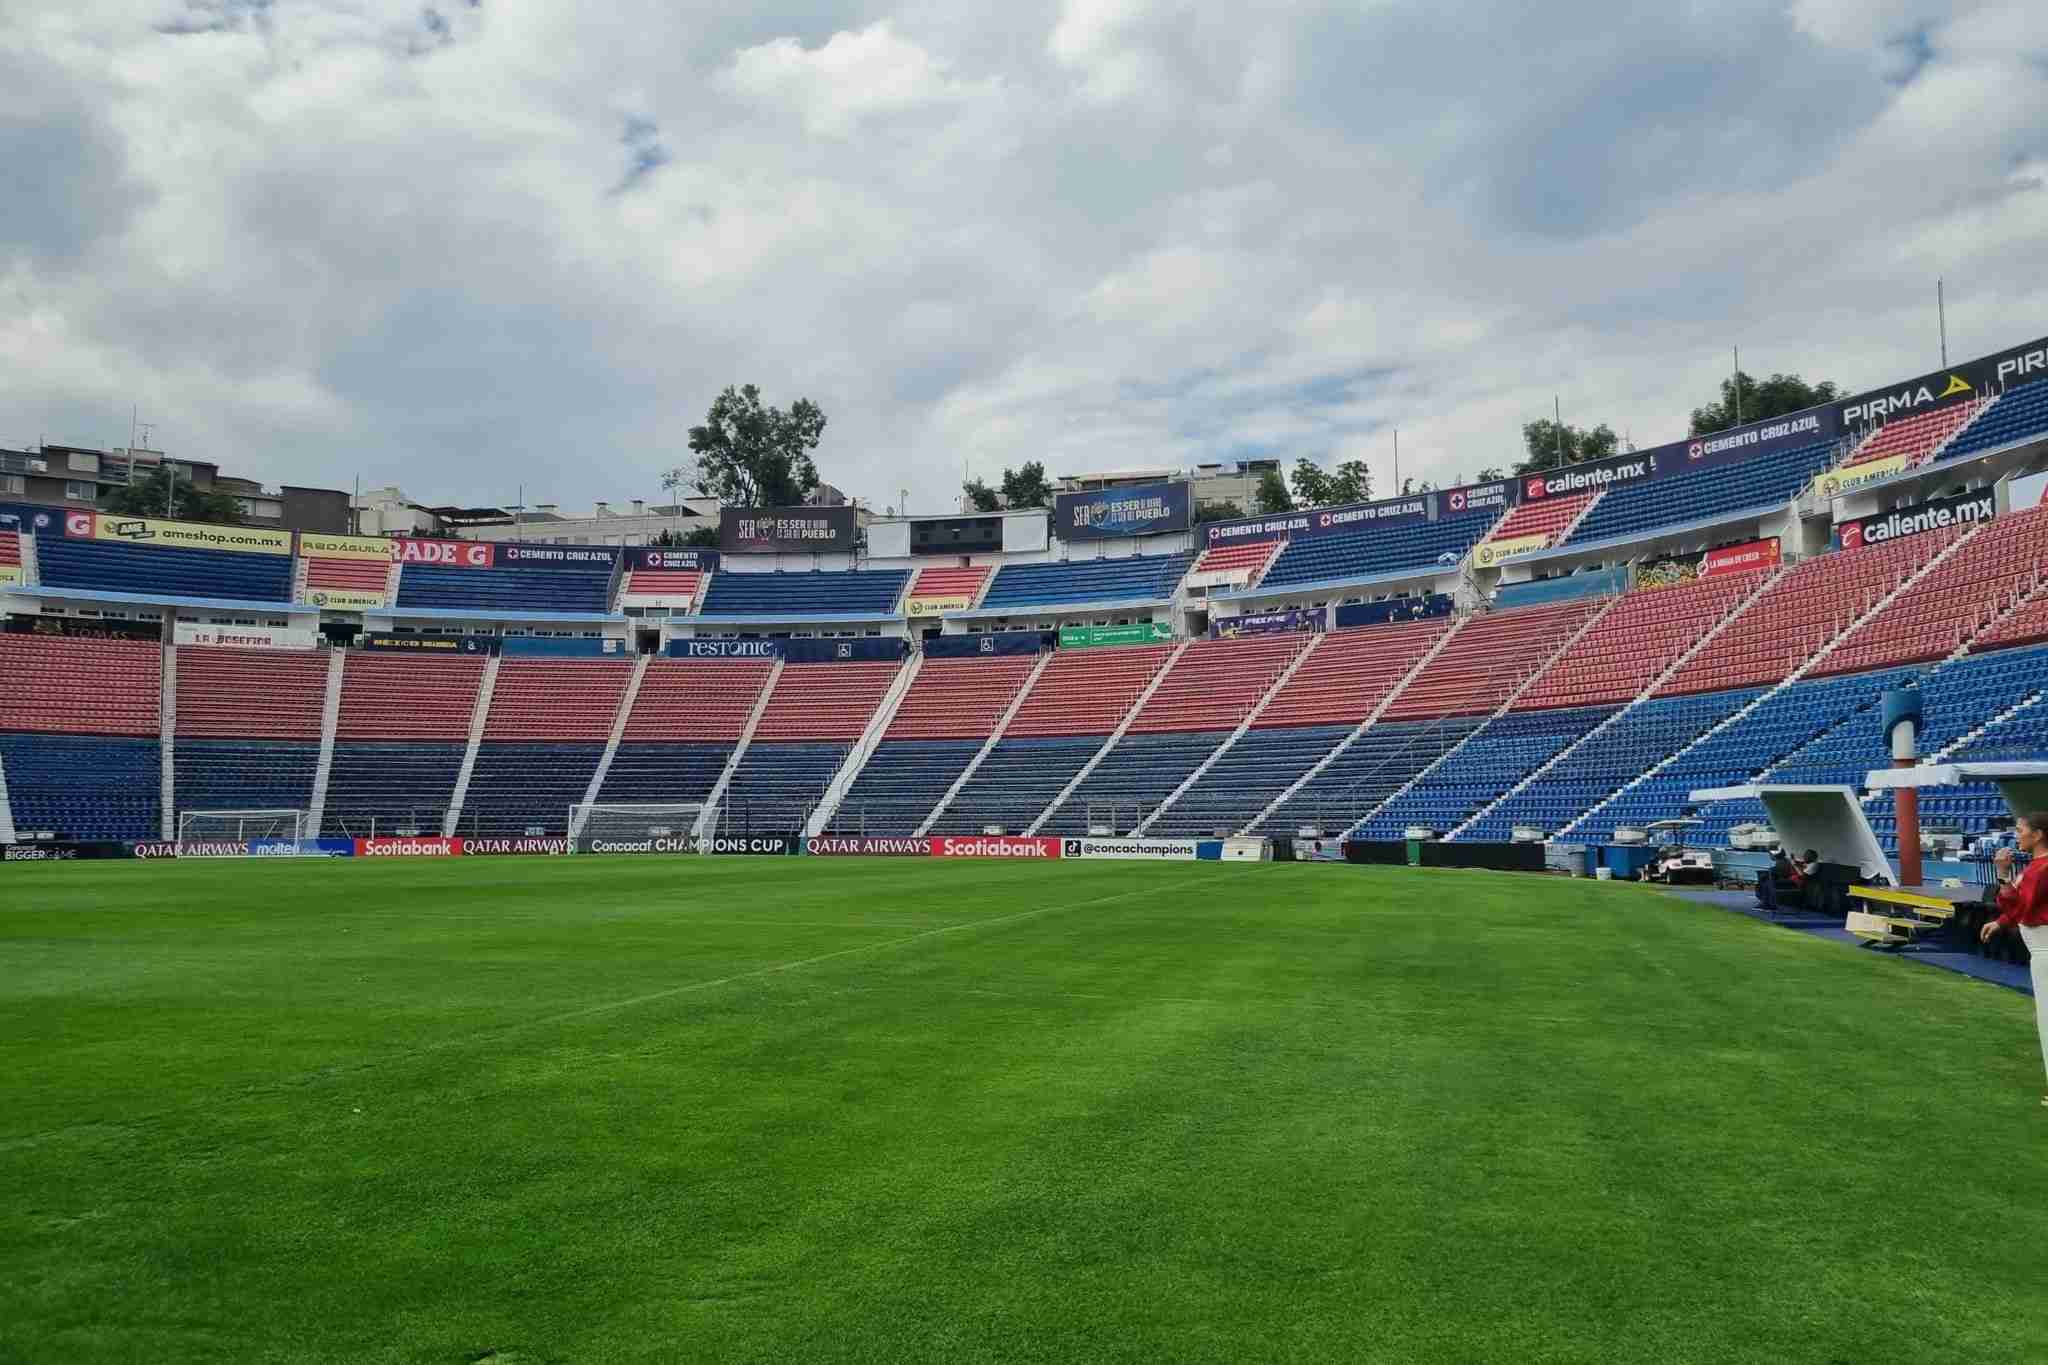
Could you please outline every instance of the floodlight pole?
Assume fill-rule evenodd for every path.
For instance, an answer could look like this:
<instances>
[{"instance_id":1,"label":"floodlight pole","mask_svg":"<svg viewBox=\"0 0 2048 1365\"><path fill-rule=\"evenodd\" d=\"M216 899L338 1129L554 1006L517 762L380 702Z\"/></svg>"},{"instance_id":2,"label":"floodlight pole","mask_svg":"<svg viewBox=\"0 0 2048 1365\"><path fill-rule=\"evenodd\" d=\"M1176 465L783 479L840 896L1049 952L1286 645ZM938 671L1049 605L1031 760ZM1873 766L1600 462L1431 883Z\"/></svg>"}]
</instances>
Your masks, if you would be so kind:
<instances>
[{"instance_id":1,"label":"floodlight pole","mask_svg":"<svg viewBox=\"0 0 2048 1365\"><path fill-rule=\"evenodd\" d=\"M1735 425L1742 425L1740 378L1739 346L1732 347L1734 369L1731 381L1734 398L1734 405Z\"/></svg>"},{"instance_id":2,"label":"floodlight pole","mask_svg":"<svg viewBox=\"0 0 2048 1365\"><path fill-rule=\"evenodd\" d=\"M1938 276L1937 281L1937 305L1942 367L1946 370L1948 363L1946 336L1944 280Z\"/></svg>"}]
</instances>

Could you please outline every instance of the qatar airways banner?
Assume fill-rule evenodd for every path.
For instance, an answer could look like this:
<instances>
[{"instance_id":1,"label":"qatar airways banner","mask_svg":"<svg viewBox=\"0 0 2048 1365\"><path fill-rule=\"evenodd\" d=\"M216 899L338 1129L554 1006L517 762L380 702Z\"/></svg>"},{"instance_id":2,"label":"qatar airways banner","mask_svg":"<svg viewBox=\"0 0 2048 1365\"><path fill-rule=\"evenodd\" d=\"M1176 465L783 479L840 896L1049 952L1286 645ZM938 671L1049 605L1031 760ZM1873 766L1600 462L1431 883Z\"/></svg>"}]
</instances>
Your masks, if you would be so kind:
<instances>
[{"instance_id":1,"label":"qatar airways banner","mask_svg":"<svg viewBox=\"0 0 2048 1365\"><path fill-rule=\"evenodd\" d=\"M811 856L931 856L933 839L920 837L859 836L826 836L809 838L804 841L804 853Z\"/></svg>"},{"instance_id":2,"label":"qatar airways banner","mask_svg":"<svg viewBox=\"0 0 2048 1365\"><path fill-rule=\"evenodd\" d=\"M1699 576L1703 578L1777 567L1781 559L1781 544L1779 538L1774 537L1720 548L1707 552L1700 566Z\"/></svg>"},{"instance_id":3,"label":"qatar airways banner","mask_svg":"<svg viewBox=\"0 0 2048 1365\"><path fill-rule=\"evenodd\" d=\"M504 856L567 855L574 849L567 837L549 836L521 836L517 837L470 837L460 840L462 856Z\"/></svg>"}]
</instances>

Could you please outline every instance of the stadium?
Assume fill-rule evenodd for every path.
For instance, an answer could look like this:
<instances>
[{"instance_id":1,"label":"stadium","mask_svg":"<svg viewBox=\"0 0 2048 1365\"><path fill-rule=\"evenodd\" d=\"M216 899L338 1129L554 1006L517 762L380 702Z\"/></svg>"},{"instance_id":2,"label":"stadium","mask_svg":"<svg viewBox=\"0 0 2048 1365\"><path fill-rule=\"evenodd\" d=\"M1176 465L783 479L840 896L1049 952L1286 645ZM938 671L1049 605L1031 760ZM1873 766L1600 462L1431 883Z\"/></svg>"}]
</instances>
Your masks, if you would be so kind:
<instances>
[{"instance_id":1,"label":"stadium","mask_svg":"<svg viewBox=\"0 0 2048 1365\"><path fill-rule=\"evenodd\" d=\"M7 437L0 475L0 1362L1730 1362L1859 1365L2048 1361L2048 354L2038 285L2048 33L2025 7L1770 6L1614 16L1564 7L1242 13L1141 1L918 11L168 0L141 7L32 3L0 23L15 222L0 227ZM1965 269L1969 344L1948 330Z\"/></svg>"}]
</instances>

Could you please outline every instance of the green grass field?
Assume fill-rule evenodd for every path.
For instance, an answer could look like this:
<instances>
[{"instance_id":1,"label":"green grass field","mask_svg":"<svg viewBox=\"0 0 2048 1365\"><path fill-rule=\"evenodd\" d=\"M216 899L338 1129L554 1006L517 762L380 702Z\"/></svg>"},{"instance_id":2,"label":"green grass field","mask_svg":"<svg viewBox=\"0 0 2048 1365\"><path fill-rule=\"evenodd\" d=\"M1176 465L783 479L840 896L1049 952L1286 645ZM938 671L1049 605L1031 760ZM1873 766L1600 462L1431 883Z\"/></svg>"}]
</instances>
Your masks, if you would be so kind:
<instances>
[{"instance_id":1,"label":"green grass field","mask_svg":"<svg viewBox=\"0 0 2048 1365\"><path fill-rule=\"evenodd\" d=\"M101 864L0 869L0 1358L9 1361L1536 1361L1967 1362L2048 1360L2048 1115L2025 997L1632 888L1491 874L1334 867L735 859L491 859L451 862Z\"/></svg>"}]
</instances>

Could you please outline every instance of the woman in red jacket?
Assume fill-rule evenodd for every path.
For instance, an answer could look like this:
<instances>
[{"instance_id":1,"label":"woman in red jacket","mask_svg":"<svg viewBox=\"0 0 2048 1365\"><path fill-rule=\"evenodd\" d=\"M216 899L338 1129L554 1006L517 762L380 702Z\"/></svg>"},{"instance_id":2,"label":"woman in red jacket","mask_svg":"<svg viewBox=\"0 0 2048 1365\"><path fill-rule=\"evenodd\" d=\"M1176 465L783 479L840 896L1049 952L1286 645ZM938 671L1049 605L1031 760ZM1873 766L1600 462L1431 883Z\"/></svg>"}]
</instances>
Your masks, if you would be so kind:
<instances>
[{"instance_id":1,"label":"woman in red jacket","mask_svg":"<svg viewBox=\"0 0 2048 1365\"><path fill-rule=\"evenodd\" d=\"M2048 1067L2048 855L2048 812L2032 812L2016 821L2016 843L2032 860L2024 873L2014 877L2012 849L2000 849L1995 859L1999 881L2004 884L1998 894L1999 917L1984 926L1979 939L1987 943L1993 934L2004 928L2018 928L2031 954L2031 974L2045 1067ZM2043 1105L2048 1107L2048 1096L2044 1096Z\"/></svg>"}]
</instances>

